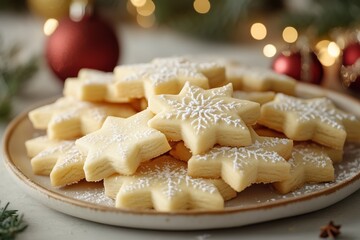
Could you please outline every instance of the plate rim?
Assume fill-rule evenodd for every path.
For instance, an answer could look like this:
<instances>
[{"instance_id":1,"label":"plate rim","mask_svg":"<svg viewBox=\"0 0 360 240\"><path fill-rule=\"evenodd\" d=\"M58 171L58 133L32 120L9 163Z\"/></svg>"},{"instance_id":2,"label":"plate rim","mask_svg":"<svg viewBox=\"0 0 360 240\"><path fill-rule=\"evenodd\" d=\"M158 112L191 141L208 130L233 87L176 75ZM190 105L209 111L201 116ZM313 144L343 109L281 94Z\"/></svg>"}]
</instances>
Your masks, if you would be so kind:
<instances>
[{"instance_id":1,"label":"plate rim","mask_svg":"<svg viewBox=\"0 0 360 240\"><path fill-rule=\"evenodd\" d=\"M2 149L3 157L5 165L19 180L28 186L52 199L61 201L68 204L85 209L110 213L120 214L147 215L153 215L169 217L174 215L179 216L194 216L209 215L213 216L227 214L234 214L257 210L266 210L286 205L310 200L322 196L326 196L331 194L354 183L360 179L360 172L349 178L333 186L314 192L304 195L295 196L290 198L279 199L273 202L256 203L247 205L246 207L230 207L219 210L185 210L170 212L162 212L149 209L134 210L132 209L123 209L101 205L72 198L53 191L42 186L26 176L16 165L11 158L11 155L9 149L10 140L17 126L28 118L28 112L41 104L48 103L55 100L55 98L52 98L42 101L25 110L15 117L7 126L3 136ZM360 107L360 101L354 97L306 83L297 83L297 89L308 88L322 93L326 96L330 98L329 94L337 97L344 98L352 102Z\"/></svg>"}]
</instances>

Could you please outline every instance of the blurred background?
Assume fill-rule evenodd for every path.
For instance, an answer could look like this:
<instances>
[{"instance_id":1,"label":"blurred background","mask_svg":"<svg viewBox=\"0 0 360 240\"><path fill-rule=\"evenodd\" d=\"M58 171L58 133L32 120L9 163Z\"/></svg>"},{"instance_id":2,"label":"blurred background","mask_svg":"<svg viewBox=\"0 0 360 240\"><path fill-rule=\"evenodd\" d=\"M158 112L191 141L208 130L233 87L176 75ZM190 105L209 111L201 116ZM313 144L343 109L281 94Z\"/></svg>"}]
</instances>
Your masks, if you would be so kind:
<instances>
[{"instance_id":1,"label":"blurred background","mask_svg":"<svg viewBox=\"0 0 360 240\"><path fill-rule=\"evenodd\" d=\"M98 69L104 71L112 71L115 65L146 62L156 57L165 57L181 55L199 55L211 58L224 58L244 64L272 69L277 72L289 75L301 81L307 82L340 91L356 97L360 96L360 1L356 0L271 0L181 0L175 1L159 0L0 0L0 118L9 119L30 103L61 94L64 79L76 76L79 69L85 67Z\"/></svg>"}]
</instances>

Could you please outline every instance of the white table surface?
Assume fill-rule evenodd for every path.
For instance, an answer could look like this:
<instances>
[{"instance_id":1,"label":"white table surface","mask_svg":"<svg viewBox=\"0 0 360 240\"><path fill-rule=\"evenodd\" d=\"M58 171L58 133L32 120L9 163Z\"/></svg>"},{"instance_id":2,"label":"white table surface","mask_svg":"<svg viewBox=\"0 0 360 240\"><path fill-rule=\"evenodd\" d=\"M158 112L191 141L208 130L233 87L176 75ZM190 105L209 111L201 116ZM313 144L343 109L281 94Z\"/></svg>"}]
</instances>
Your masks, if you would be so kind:
<instances>
[{"instance_id":1,"label":"white table surface","mask_svg":"<svg viewBox=\"0 0 360 240\"><path fill-rule=\"evenodd\" d=\"M25 215L25 220L29 226L24 233L20 234L17 239L101 239L221 239L319 239L320 227L332 220L342 225L340 239L360 239L360 209L358 205L360 201L360 190L342 201L327 208L308 214L254 225L228 229L180 232L170 231L154 231L116 227L99 224L75 218L55 211L44 206L24 193L22 189L17 185L5 168L4 164L0 164L0 195L1 207L7 202L11 203L9 208L16 209ZM258 46L226 45L222 44L208 43L190 38L168 30L140 30L133 26L126 25L117 30L122 42L122 63L146 62L154 57L188 54L202 54L229 57L259 66L266 66L270 63L261 54L261 50ZM41 56L45 39L42 33L42 21L30 15L2 14L0 16L0 35L6 44L19 41L22 45L24 58L34 53ZM14 110L15 115L34 103L53 96L61 94L61 84L49 71L44 61L42 61L40 70L36 77L26 84L20 95L15 99ZM0 136L2 136L8 123L0 122Z\"/></svg>"}]
</instances>

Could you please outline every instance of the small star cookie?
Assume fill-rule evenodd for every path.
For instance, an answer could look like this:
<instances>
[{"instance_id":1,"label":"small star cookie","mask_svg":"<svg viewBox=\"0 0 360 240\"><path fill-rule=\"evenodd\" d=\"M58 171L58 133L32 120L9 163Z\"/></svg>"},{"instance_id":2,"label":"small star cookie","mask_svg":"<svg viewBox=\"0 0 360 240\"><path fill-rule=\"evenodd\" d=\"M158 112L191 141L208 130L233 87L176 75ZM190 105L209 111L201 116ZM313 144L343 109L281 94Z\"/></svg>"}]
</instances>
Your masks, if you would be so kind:
<instances>
[{"instance_id":1,"label":"small star cookie","mask_svg":"<svg viewBox=\"0 0 360 240\"><path fill-rule=\"evenodd\" d=\"M220 179L215 180L196 178L187 175L186 163L176 160L169 156L164 155L153 160L141 164L133 176L113 175L104 179L105 193L112 198L116 195L116 208L145 209L153 208L158 211L168 212L188 209L205 210L220 210L224 208L224 199L218 189L220 187L228 190L223 192L225 198L233 198L237 194ZM217 181L217 185L212 182Z\"/></svg>"},{"instance_id":2,"label":"small star cookie","mask_svg":"<svg viewBox=\"0 0 360 240\"><path fill-rule=\"evenodd\" d=\"M104 72L92 69L80 69L79 73L77 78L70 78L66 79L63 92L65 96L70 97L74 97L79 100L85 101L100 102L117 102L121 103L130 102L130 99L117 97L116 94L114 85L115 83L115 78L113 73L109 72Z\"/></svg>"},{"instance_id":3,"label":"small star cookie","mask_svg":"<svg viewBox=\"0 0 360 240\"><path fill-rule=\"evenodd\" d=\"M279 181L289 178L290 164L285 160L290 156L293 143L290 139L285 139L265 137L259 137L252 131L254 142L252 145L244 147L215 147L205 154L197 155L193 155L188 162L188 174L195 177L207 177L216 178L220 177L235 190L239 192L254 183L259 182L267 183Z\"/></svg>"},{"instance_id":4,"label":"small star cookie","mask_svg":"<svg viewBox=\"0 0 360 240\"><path fill-rule=\"evenodd\" d=\"M336 108L330 99L326 98L300 99L282 94L277 94L274 100L261 106L261 118L259 119L259 123L273 129L284 133L288 138L299 141L311 140L325 146L342 150L345 140L356 141L360 141L360 120L355 117L354 115L348 114Z\"/></svg>"},{"instance_id":5,"label":"small star cookie","mask_svg":"<svg viewBox=\"0 0 360 240\"><path fill-rule=\"evenodd\" d=\"M219 85L220 79L225 83L225 72L224 67L216 63L195 63L183 58L174 58L168 59L164 59L157 59L148 64L141 64L118 66L113 70L117 79L116 84L117 95L120 97L131 98L140 98L144 97L148 98L153 95L162 94L178 94L187 80L194 85L207 89L212 86Z\"/></svg>"},{"instance_id":6,"label":"small star cookie","mask_svg":"<svg viewBox=\"0 0 360 240\"><path fill-rule=\"evenodd\" d=\"M75 145L75 141L58 141L58 143L46 148L31 159L31 163L32 169L35 174L42 175L50 175L50 180L52 185L57 187L62 186L68 185L79 182L80 180L84 179L85 176L83 168L85 160L85 156L81 153Z\"/></svg>"},{"instance_id":7,"label":"small star cookie","mask_svg":"<svg viewBox=\"0 0 360 240\"><path fill-rule=\"evenodd\" d=\"M232 146L245 146L251 144L251 137L247 125L251 125L255 123L259 116L259 104L244 100L235 99L231 97L232 91L231 83L223 87L206 90L196 86L186 83L184 87L178 95L162 95L154 96L149 99L149 109L157 115L149 121L149 126L159 130L167 136L169 140L176 141L183 140L186 146L195 154L204 153L217 143L221 145Z\"/></svg>"},{"instance_id":8,"label":"small star cookie","mask_svg":"<svg viewBox=\"0 0 360 240\"><path fill-rule=\"evenodd\" d=\"M100 128L107 116L128 117L136 113L129 105L123 104L96 104L88 102L79 101L73 98L64 97L57 100L55 103L43 106L29 112L29 118L36 129L47 129L47 134L50 139L72 139L92 132Z\"/></svg>"},{"instance_id":9,"label":"small star cookie","mask_svg":"<svg viewBox=\"0 0 360 240\"><path fill-rule=\"evenodd\" d=\"M239 65L228 66L226 69L226 73L228 81L233 84L235 90L256 91L269 91L280 92L285 93L289 95L293 95L295 91L296 80L288 76L281 74L275 72L267 69L245 66L237 64Z\"/></svg>"},{"instance_id":10,"label":"small star cookie","mask_svg":"<svg viewBox=\"0 0 360 240\"><path fill-rule=\"evenodd\" d=\"M329 182L334 180L334 173L333 162L331 159L321 146L303 144L299 144L294 146L292 156L288 161L291 165L290 173L290 177L288 179L274 183L272 184L279 193L285 194L295 190L301 187L306 183L312 183Z\"/></svg>"},{"instance_id":11,"label":"small star cookie","mask_svg":"<svg viewBox=\"0 0 360 240\"><path fill-rule=\"evenodd\" d=\"M25 143L26 150L27 152L27 156L31 158L35 156L47 148L52 147L59 144L60 141L61 143L61 140L53 139L49 139L48 136L44 135L46 136L41 136L31 139L27 140Z\"/></svg>"},{"instance_id":12,"label":"small star cookie","mask_svg":"<svg viewBox=\"0 0 360 240\"><path fill-rule=\"evenodd\" d=\"M171 149L164 134L154 129L147 126L147 122L154 116L150 111L145 110L126 119L114 117L107 117L103 125L100 129L77 140L76 144L83 153L87 155L84 167L85 175L87 181L99 181L115 173L119 173L127 175L134 173L141 162L149 160L162 154Z\"/></svg>"}]
</instances>

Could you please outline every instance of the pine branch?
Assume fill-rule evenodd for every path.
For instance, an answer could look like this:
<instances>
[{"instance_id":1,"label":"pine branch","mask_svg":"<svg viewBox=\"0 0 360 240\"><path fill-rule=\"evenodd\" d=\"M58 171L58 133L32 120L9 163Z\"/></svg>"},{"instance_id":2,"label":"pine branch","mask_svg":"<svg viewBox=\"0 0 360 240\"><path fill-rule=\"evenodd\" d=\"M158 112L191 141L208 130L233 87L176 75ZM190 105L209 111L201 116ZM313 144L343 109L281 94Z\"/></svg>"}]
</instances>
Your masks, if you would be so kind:
<instances>
[{"instance_id":1,"label":"pine branch","mask_svg":"<svg viewBox=\"0 0 360 240\"><path fill-rule=\"evenodd\" d=\"M17 214L17 210L8 210L9 203L7 203L4 208L0 208L0 239L4 240L8 240L15 239L16 234L23 232L27 227L27 225L23 220L23 215L18 216L20 215Z\"/></svg>"},{"instance_id":2,"label":"pine branch","mask_svg":"<svg viewBox=\"0 0 360 240\"><path fill-rule=\"evenodd\" d=\"M34 57L30 59L24 63L19 63L17 58L20 51L20 46L16 45L9 49L2 49L0 43L0 120L7 118L11 111L11 107L12 99L17 93L21 87L23 83L29 79L37 72L38 68L38 60Z\"/></svg>"}]
</instances>

